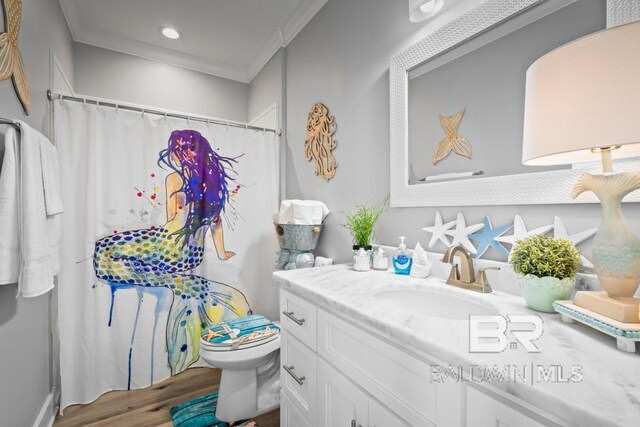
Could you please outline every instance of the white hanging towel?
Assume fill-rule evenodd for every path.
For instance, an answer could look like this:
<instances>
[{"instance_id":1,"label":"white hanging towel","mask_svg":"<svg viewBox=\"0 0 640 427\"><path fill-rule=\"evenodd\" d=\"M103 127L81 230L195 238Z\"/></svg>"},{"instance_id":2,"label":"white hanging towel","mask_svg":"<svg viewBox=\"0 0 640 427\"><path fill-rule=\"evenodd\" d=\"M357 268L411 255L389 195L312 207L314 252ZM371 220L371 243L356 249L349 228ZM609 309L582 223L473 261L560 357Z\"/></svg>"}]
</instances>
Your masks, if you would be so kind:
<instances>
[{"instance_id":1,"label":"white hanging towel","mask_svg":"<svg viewBox=\"0 0 640 427\"><path fill-rule=\"evenodd\" d=\"M50 291L54 285L54 276L60 271L59 254L61 238L61 215L63 208L60 193L60 184L57 151L48 139L25 123L20 121L20 132L10 126L5 136L5 154L0 175L0 284L18 283L18 296L35 297Z\"/></svg>"}]
</instances>

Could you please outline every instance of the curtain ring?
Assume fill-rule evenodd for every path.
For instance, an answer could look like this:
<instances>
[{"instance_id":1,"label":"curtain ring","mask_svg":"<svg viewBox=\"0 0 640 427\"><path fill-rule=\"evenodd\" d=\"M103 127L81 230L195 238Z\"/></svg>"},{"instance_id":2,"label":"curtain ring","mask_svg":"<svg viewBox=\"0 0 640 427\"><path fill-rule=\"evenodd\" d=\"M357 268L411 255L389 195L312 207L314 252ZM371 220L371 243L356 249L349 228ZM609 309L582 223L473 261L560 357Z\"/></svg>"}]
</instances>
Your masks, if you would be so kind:
<instances>
[{"instance_id":1,"label":"curtain ring","mask_svg":"<svg viewBox=\"0 0 640 427\"><path fill-rule=\"evenodd\" d=\"M119 111L119 104L115 104L115 110L117 114Z\"/></svg>"}]
</instances>

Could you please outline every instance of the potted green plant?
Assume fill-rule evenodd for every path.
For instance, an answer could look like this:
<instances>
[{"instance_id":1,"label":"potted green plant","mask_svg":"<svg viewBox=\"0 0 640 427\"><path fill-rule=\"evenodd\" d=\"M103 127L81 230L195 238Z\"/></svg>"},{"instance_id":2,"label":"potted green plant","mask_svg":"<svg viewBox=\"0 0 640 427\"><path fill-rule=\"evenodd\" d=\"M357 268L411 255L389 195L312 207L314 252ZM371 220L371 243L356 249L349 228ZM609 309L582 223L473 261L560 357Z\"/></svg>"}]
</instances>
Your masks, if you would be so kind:
<instances>
[{"instance_id":1,"label":"potted green plant","mask_svg":"<svg viewBox=\"0 0 640 427\"><path fill-rule=\"evenodd\" d=\"M374 229L376 224L379 219L389 207L387 198L376 206L358 205L354 211L345 214L346 220L344 227L350 231L353 241L353 250L355 255L361 248L370 254L372 249L372 241L374 234Z\"/></svg>"},{"instance_id":2,"label":"potted green plant","mask_svg":"<svg viewBox=\"0 0 640 427\"><path fill-rule=\"evenodd\" d=\"M554 312L553 301L569 298L574 287L576 274L581 262L580 251L568 240L552 238L548 236L538 235L517 241L511 253L510 262L518 278L525 301L529 307L535 310L545 312Z\"/></svg>"}]
</instances>

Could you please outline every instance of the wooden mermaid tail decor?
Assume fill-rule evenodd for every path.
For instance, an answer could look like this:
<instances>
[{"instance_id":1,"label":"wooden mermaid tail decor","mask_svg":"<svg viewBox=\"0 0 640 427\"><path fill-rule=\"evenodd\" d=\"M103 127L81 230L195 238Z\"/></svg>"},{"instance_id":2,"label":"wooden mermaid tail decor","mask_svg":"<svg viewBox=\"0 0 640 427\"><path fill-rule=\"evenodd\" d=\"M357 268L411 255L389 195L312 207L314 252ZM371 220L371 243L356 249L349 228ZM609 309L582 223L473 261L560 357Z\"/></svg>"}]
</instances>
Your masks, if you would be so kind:
<instances>
[{"instance_id":1,"label":"wooden mermaid tail decor","mask_svg":"<svg viewBox=\"0 0 640 427\"><path fill-rule=\"evenodd\" d=\"M330 116L327 107L320 103L315 103L308 114L307 133L307 137L305 143L305 156L308 161L315 160L316 164L315 169L315 173L326 180L330 180L335 175L337 164L332 152L335 148L338 142L332 137L336 130L336 124L333 116Z\"/></svg>"},{"instance_id":2,"label":"wooden mermaid tail decor","mask_svg":"<svg viewBox=\"0 0 640 427\"><path fill-rule=\"evenodd\" d=\"M433 164L435 165L449 155L452 150L457 154L471 159L471 147L469 142L463 137L458 134L458 127L462 119L466 109L464 108L452 116L439 115L441 124L445 132L445 138L440 141L436 147L433 157Z\"/></svg>"},{"instance_id":3,"label":"wooden mermaid tail decor","mask_svg":"<svg viewBox=\"0 0 640 427\"><path fill-rule=\"evenodd\" d=\"M592 191L599 198L602 208L603 220L595 237L592 255L593 264L601 284L610 297L633 297L640 282L640 241L624 217L621 208L621 203L624 197L630 192L640 188L640 172L629 172L612 175L598 175L584 174L575 185L572 194L573 198L586 191Z\"/></svg>"},{"instance_id":4,"label":"wooden mermaid tail decor","mask_svg":"<svg viewBox=\"0 0 640 427\"><path fill-rule=\"evenodd\" d=\"M7 29L5 33L0 34L0 80L6 80L11 78L16 92L25 112L28 114L30 110L30 93L24 65L21 56L18 45L18 38L21 24L22 4L22 0L2 0L6 27Z\"/></svg>"}]
</instances>

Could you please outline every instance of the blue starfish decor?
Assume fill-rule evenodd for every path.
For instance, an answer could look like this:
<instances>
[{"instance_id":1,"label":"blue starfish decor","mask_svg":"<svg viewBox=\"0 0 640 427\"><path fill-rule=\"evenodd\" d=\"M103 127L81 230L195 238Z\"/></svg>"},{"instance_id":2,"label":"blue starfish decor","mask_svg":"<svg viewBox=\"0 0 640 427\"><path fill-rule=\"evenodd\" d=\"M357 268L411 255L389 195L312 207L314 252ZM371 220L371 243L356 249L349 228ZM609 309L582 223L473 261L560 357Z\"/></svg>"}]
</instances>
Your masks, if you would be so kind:
<instances>
[{"instance_id":1,"label":"blue starfish decor","mask_svg":"<svg viewBox=\"0 0 640 427\"><path fill-rule=\"evenodd\" d=\"M479 244L476 253L473 257L480 258L491 246L504 254L508 256L509 252L496 238L501 236L506 232L512 228L513 224L507 224L499 227L493 228L490 218L487 215L484 220L484 225L481 231L477 233L471 234L468 237L473 240L477 241Z\"/></svg>"}]
</instances>

